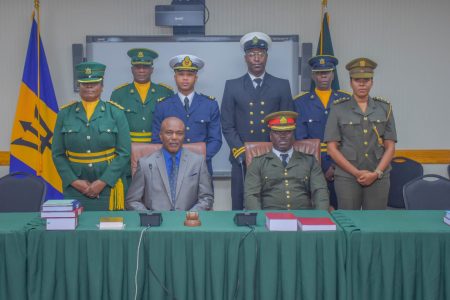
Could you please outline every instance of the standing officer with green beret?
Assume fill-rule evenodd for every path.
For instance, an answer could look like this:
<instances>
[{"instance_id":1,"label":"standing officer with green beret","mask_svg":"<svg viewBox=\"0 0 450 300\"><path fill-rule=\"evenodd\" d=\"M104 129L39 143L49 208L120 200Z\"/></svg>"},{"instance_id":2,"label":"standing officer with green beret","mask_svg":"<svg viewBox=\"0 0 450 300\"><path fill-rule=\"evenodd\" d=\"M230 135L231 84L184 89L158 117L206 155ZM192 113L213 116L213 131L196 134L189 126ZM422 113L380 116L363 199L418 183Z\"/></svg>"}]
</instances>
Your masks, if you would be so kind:
<instances>
[{"instance_id":1,"label":"standing officer with green beret","mask_svg":"<svg viewBox=\"0 0 450 300\"><path fill-rule=\"evenodd\" d=\"M298 152L293 149L296 113L291 111L282 111L269 114L264 119L270 130L270 139L273 145L272 152L254 158L248 167L245 182L245 209L255 210L268 209L274 210L291 209L321 209L325 210L329 208L329 194L326 181L320 166L313 156Z\"/></svg>"},{"instance_id":2,"label":"standing officer with green beret","mask_svg":"<svg viewBox=\"0 0 450 300\"><path fill-rule=\"evenodd\" d=\"M131 59L131 70L134 78L134 82L121 85L114 90L111 96L111 100L119 104L124 107L124 111L129 124L131 140L133 142L143 142L150 143L152 140L152 123L155 106L157 100L168 96L174 95L172 89L164 84L157 84L151 81L151 76L153 72L153 60L158 57L158 53L152 50L143 48L135 48L126 52Z\"/></svg>"},{"instance_id":3,"label":"standing officer with green beret","mask_svg":"<svg viewBox=\"0 0 450 300\"><path fill-rule=\"evenodd\" d=\"M324 141L328 142L328 152L337 165L335 173L335 187L339 209L386 209L390 182L389 177L390 163L395 151L395 144L397 138L391 102L379 97L371 97L369 94L373 84L373 72L377 65L374 61L367 58L358 58L349 62L345 67L350 73L350 81L353 92L353 97L344 97L334 101L331 110L326 127Z\"/></svg>"},{"instance_id":4,"label":"standing officer with green beret","mask_svg":"<svg viewBox=\"0 0 450 300\"><path fill-rule=\"evenodd\" d=\"M65 198L80 200L86 210L123 210L126 185L126 170L130 163L130 140L128 123L121 106L111 101L107 102L101 101L100 97L103 87L103 78L106 66L95 62L85 62L76 66L76 70L79 84L81 101L72 103L62 107L58 114L53 136L52 154L54 162L63 183L63 193Z\"/></svg>"}]
</instances>

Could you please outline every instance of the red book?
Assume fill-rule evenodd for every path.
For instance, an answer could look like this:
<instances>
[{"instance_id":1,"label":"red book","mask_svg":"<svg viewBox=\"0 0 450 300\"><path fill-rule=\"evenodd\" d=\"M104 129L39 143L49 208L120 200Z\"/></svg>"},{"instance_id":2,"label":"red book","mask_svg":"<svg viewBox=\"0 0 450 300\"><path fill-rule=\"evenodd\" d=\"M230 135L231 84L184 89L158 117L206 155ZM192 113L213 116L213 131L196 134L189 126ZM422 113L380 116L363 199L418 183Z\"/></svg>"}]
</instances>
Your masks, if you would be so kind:
<instances>
[{"instance_id":1,"label":"red book","mask_svg":"<svg viewBox=\"0 0 450 300\"><path fill-rule=\"evenodd\" d=\"M326 217L298 217L298 225L301 231L335 231L336 229L336 225L330 218Z\"/></svg>"},{"instance_id":2,"label":"red book","mask_svg":"<svg viewBox=\"0 0 450 300\"><path fill-rule=\"evenodd\" d=\"M81 206L71 211L41 211L41 218L73 218L77 217L82 214L83 208Z\"/></svg>"},{"instance_id":3,"label":"red book","mask_svg":"<svg viewBox=\"0 0 450 300\"><path fill-rule=\"evenodd\" d=\"M297 231L297 219L295 215L291 213L266 213L266 226L269 231Z\"/></svg>"}]
</instances>

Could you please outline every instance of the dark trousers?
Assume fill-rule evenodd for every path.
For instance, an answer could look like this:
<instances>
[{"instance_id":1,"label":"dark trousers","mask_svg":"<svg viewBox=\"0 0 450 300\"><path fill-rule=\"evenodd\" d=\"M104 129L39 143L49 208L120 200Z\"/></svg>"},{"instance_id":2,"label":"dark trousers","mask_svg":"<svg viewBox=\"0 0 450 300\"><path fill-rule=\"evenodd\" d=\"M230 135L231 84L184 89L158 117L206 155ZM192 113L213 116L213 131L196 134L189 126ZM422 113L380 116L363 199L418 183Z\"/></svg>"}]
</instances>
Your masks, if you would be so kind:
<instances>
[{"instance_id":1,"label":"dark trousers","mask_svg":"<svg viewBox=\"0 0 450 300\"><path fill-rule=\"evenodd\" d=\"M231 178L231 188L232 206L232 210L242 210L244 201L244 178L246 171L245 161L242 165L234 160L232 161Z\"/></svg>"}]
</instances>

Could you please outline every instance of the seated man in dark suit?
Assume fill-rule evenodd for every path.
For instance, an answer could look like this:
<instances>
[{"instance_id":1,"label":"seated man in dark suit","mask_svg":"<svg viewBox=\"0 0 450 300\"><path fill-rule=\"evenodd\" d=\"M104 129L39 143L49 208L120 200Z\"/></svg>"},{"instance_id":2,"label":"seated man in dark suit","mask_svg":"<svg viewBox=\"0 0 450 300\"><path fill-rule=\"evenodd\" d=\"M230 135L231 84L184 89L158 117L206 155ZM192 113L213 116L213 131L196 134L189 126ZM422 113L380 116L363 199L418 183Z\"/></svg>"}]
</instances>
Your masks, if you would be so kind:
<instances>
[{"instance_id":1,"label":"seated man in dark suit","mask_svg":"<svg viewBox=\"0 0 450 300\"><path fill-rule=\"evenodd\" d=\"M320 209L327 210L329 206L329 194L326 181L320 166L314 156L298 152L293 149L296 112L282 111L267 115L264 119L270 130L270 139L273 145L273 151L254 158L248 168L245 180L245 207L250 210L270 209L274 210L291 209L295 210L302 209Z\"/></svg>"},{"instance_id":2,"label":"seated man in dark suit","mask_svg":"<svg viewBox=\"0 0 450 300\"><path fill-rule=\"evenodd\" d=\"M214 200L210 174L209 174L205 160L201 155L193 153L181 147L185 136L185 127L183 122L179 119L175 117L169 117L164 120L161 125L160 138L164 147L161 150L139 160L136 172L134 176L126 198L126 208L129 210L155 210L159 211L170 210L207 210L211 208Z\"/></svg>"}]
</instances>

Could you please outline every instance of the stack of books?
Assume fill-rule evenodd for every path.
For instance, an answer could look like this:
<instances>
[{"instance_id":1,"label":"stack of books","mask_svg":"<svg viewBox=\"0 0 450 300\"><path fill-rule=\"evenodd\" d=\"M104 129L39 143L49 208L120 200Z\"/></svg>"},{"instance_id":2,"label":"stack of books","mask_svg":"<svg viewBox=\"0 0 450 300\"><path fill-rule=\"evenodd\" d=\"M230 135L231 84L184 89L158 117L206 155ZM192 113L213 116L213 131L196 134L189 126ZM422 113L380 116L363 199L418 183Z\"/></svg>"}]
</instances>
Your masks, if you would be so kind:
<instances>
[{"instance_id":1,"label":"stack of books","mask_svg":"<svg viewBox=\"0 0 450 300\"><path fill-rule=\"evenodd\" d=\"M46 220L46 230L73 230L77 227L78 223L78 216L82 213L83 209L78 200L48 200L43 203L41 210L41 218Z\"/></svg>"},{"instance_id":2,"label":"stack of books","mask_svg":"<svg viewBox=\"0 0 450 300\"><path fill-rule=\"evenodd\" d=\"M292 213L286 212L281 213L266 213L266 228L270 231L298 231L296 230L305 231L336 231L336 224L328 217L297 217Z\"/></svg>"},{"instance_id":3,"label":"stack of books","mask_svg":"<svg viewBox=\"0 0 450 300\"><path fill-rule=\"evenodd\" d=\"M450 211L446 211L446 213L443 219L446 224L449 225L450 225Z\"/></svg>"}]
</instances>

